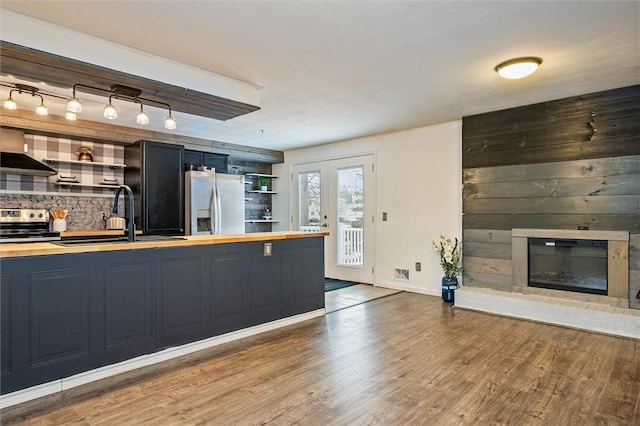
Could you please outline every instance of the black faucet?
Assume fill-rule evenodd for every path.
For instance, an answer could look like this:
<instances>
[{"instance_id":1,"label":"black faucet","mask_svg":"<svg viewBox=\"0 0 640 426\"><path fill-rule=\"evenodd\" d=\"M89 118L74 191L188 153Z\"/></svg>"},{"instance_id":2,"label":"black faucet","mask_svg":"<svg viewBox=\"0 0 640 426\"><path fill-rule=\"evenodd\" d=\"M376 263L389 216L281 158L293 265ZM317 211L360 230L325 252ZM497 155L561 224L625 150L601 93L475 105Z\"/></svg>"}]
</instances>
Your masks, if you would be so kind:
<instances>
[{"instance_id":1,"label":"black faucet","mask_svg":"<svg viewBox=\"0 0 640 426\"><path fill-rule=\"evenodd\" d=\"M113 214L118 214L118 210L119 198L120 194L123 189L126 191L129 201L129 207L128 230L128 241L132 242L136 240L135 232L134 207L134 195L130 187L126 185L121 185L116 192L113 210Z\"/></svg>"}]
</instances>

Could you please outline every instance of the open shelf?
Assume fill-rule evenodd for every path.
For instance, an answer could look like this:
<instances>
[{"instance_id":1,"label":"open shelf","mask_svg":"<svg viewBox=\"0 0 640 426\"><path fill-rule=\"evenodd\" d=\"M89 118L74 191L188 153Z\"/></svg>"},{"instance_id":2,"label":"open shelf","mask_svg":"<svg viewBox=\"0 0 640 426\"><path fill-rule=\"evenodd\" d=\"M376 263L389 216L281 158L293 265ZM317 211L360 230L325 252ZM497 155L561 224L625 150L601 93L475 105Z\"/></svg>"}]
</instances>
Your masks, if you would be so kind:
<instances>
[{"instance_id":1,"label":"open shelf","mask_svg":"<svg viewBox=\"0 0 640 426\"><path fill-rule=\"evenodd\" d=\"M245 223L277 223L280 221L276 220L257 219L251 219L249 220L245 220Z\"/></svg>"},{"instance_id":2,"label":"open shelf","mask_svg":"<svg viewBox=\"0 0 640 426\"><path fill-rule=\"evenodd\" d=\"M261 178L259 177L270 178L278 178L278 176L269 174L253 173L246 173L245 177L246 176L251 177L256 177Z\"/></svg>"},{"instance_id":3,"label":"open shelf","mask_svg":"<svg viewBox=\"0 0 640 426\"><path fill-rule=\"evenodd\" d=\"M277 191L272 191L266 190L268 191L256 190L249 190L248 192L252 193L267 194L277 194Z\"/></svg>"},{"instance_id":4,"label":"open shelf","mask_svg":"<svg viewBox=\"0 0 640 426\"><path fill-rule=\"evenodd\" d=\"M55 182L53 183L57 186L64 187L81 187L100 188L105 189L116 190L121 186L119 185L114 185L92 184L75 183L67 182Z\"/></svg>"},{"instance_id":5,"label":"open shelf","mask_svg":"<svg viewBox=\"0 0 640 426\"><path fill-rule=\"evenodd\" d=\"M104 163L89 161L67 160L58 159L44 158L42 161L52 164L57 163L66 164L70 164L85 165L97 167L108 167L114 169L126 168L126 164L118 164Z\"/></svg>"}]
</instances>

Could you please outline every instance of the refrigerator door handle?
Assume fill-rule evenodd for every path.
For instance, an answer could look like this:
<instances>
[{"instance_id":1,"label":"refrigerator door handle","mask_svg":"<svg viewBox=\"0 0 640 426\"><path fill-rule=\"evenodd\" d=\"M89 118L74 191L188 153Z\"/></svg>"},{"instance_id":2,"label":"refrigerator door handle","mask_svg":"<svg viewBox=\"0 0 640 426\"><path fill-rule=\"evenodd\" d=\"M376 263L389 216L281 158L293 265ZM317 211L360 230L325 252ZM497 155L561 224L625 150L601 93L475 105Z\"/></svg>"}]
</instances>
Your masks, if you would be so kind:
<instances>
[{"instance_id":1,"label":"refrigerator door handle","mask_svg":"<svg viewBox=\"0 0 640 426\"><path fill-rule=\"evenodd\" d=\"M215 234L217 230L217 223L216 200L217 195L216 191L216 187L215 185L211 187L210 207L210 234Z\"/></svg>"},{"instance_id":2,"label":"refrigerator door handle","mask_svg":"<svg viewBox=\"0 0 640 426\"><path fill-rule=\"evenodd\" d=\"M221 201L220 194L216 184L216 217L217 221L216 228L216 234L220 235L221 233L222 235L222 216Z\"/></svg>"},{"instance_id":3,"label":"refrigerator door handle","mask_svg":"<svg viewBox=\"0 0 640 426\"><path fill-rule=\"evenodd\" d=\"M218 189L217 182L217 177L216 182L213 188L214 197L213 198L213 206L212 215L214 220L213 231L212 233L216 235L220 235L222 230L222 219L221 215L222 215L221 209L220 196Z\"/></svg>"}]
</instances>

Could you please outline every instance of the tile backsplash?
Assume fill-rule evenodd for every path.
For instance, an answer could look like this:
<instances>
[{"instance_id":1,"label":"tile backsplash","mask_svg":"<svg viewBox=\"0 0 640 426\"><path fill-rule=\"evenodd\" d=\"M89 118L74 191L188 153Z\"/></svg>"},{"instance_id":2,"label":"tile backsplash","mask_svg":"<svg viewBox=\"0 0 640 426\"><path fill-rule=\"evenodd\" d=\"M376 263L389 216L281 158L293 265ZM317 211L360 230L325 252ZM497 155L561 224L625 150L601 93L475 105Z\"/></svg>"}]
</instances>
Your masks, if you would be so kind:
<instances>
[{"instance_id":1,"label":"tile backsplash","mask_svg":"<svg viewBox=\"0 0 640 426\"><path fill-rule=\"evenodd\" d=\"M113 198L97 197L85 197L58 195L12 194L4 193L0 195L0 206L3 208L44 208L48 210L56 208L66 209L70 212L67 217L67 226L68 230L86 230L105 229L105 223L103 219L103 212L109 217L114 202ZM119 204L122 208L122 197Z\"/></svg>"}]
</instances>

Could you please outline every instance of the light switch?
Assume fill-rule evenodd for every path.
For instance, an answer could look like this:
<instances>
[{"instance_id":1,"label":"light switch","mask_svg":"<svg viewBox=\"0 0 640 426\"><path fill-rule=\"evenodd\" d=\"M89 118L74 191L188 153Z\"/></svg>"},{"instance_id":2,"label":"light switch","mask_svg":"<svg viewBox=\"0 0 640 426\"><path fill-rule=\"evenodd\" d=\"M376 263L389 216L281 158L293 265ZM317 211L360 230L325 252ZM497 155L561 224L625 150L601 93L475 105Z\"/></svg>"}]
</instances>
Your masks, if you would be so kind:
<instances>
[{"instance_id":1,"label":"light switch","mask_svg":"<svg viewBox=\"0 0 640 426\"><path fill-rule=\"evenodd\" d=\"M263 253L264 257L268 257L272 255L272 244L271 242L267 242L265 243L264 244L264 251Z\"/></svg>"}]
</instances>

